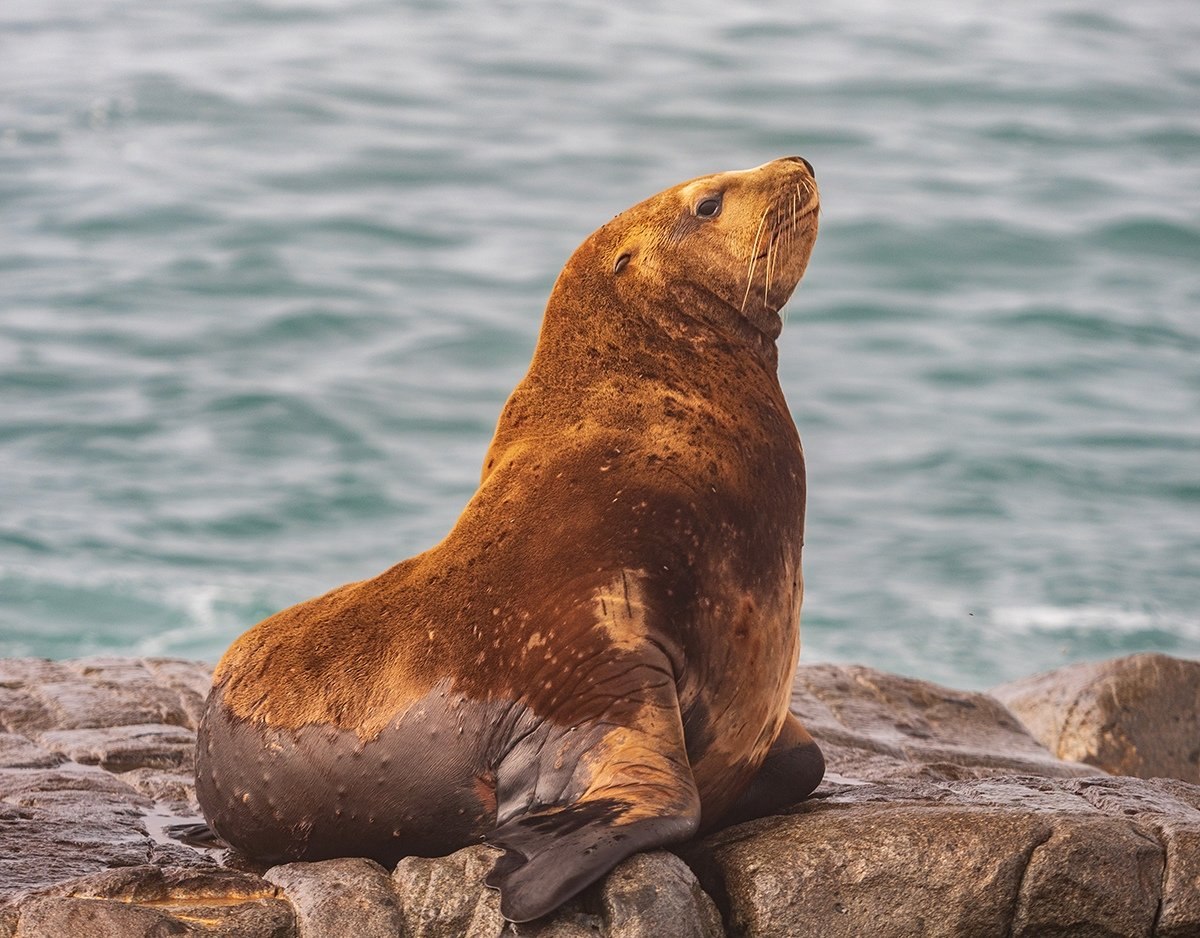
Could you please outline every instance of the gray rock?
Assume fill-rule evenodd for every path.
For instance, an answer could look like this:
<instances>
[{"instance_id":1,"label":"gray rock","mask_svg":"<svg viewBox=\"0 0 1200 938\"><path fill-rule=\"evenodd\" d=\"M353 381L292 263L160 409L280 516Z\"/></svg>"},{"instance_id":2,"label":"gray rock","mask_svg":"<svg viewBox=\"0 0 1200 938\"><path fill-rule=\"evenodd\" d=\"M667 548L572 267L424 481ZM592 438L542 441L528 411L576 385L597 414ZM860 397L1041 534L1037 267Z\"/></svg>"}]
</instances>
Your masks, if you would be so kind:
<instances>
[{"instance_id":1,"label":"gray rock","mask_svg":"<svg viewBox=\"0 0 1200 938\"><path fill-rule=\"evenodd\" d=\"M141 660L157 683L178 692L181 706L189 718L189 726L195 730L203 713L204 705L211 683L213 666L207 663L168 658L147 658Z\"/></svg>"},{"instance_id":2,"label":"gray rock","mask_svg":"<svg viewBox=\"0 0 1200 938\"><path fill-rule=\"evenodd\" d=\"M213 855L166 839L162 828L195 808L189 768L194 726L209 679L208 665L171 659L95 658L63 663L30 659L0 661L0 936L183 935L277 936L343 934L555 938L721 935L723 922L734 934L759 935L1200 935L1200 788L1179 781L1097 776L1091 767L1061 761L1039 744L996 699L857 667L809 665L798 671L794 706L826 751L831 771L817 798L780 817L759 820L678 849L635 855L552 917L518 927L503 923L496 893L482 884L498 853L481 845L438 859L407 858L391 876L365 859L282 866L268 874L289 896L258 876L219 868ZM1121 691L1115 724L1144 760L1156 754L1151 723L1137 724ZM1136 672L1160 676L1141 706L1184 707L1190 697L1168 694L1164 686L1192 672L1161 663ZM1077 678L1075 707L1091 706L1085 679Z\"/></svg>"},{"instance_id":3,"label":"gray rock","mask_svg":"<svg viewBox=\"0 0 1200 938\"><path fill-rule=\"evenodd\" d=\"M191 769L194 761L195 732L189 728L160 724L139 724L85 729L44 731L36 734L37 741L44 747L80 764L97 765L111 772L121 773L140 768L171 769Z\"/></svg>"},{"instance_id":4,"label":"gray rock","mask_svg":"<svg viewBox=\"0 0 1200 938\"><path fill-rule=\"evenodd\" d=\"M33 811L0 806L0 901L57 882L66 881L116 865L147 862L150 846L131 820L126 824L111 816L100 821L41 814Z\"/></svg>"},{"instance_id":5,"label":"gray rock","mask_svg":"<svg viewBox=\"0 0 1200 938\"><path fill-rule=\"evenodd\" d=\"M6 686L0 683L0 729L14 733L55 727L55 719L48 705L23 686Z\"/></svg>"},{"instance_id":6,"label":"gray rock","mask_svg":"<svg viewBox=\"0 0 1200 938\"><path fill-rule=\"evenodd\" d=\"M195 789L194 776L191 771L162 771L151 768L138 768L122 773L121 780L145 796L156 802L165 803L176 809L176 813L190 813L197 814L199 810L195 797Z\"/></svg>"},{"instance_id":7,"label":"gray rock","mask_svg":"<svg viewBox=\"0 0 1200 938\"><path fill-rule=\"evenodd\" d=\"M1138 654L1114 660L1073 665L994 688L992 693L1014 712L1038 739L1060 758L1087 763L1110 773L1144 778L1172 777L1200 784L1200 663L1159 654Z\"/></svg>"},{"instance_id":8,"label":"gray rock","mask_svg":"<svg viewBox=\"0 0 1200 938\"><path fill-rule=\"evenodd\" d=\"M104 802L128 806L131 810L135 806L146 806L148 802L117 777L96 767L65 763L52 768L38 769L0 769L0 800L10 804L32 805L62 802L55 793L73 793L67 798L77 798L79 793L119 796ZM97 805L101 800L95 799Z\"/></svg>"},{"instance_id":9,"label":"gray rock","mask_svg":"<svg viewBox=\"0 0 1200 938\"><path fill-rule=\"evenodd\" d=\"M406 938L440 938L444 935L459 935L480 938L500 934L505 926L499 912L499 893L484 887L484 879L501 852L497 850L480 844L441 858L410 857L401 860L393 873L393 884L399 900Z\"/></svg>"},{"instance_id":10,"label":"gray rock","mask_svg":"<svg viewBox=\"0 0 1200 938\"><path fill-rule=\"evenodd\" d=\"M57 729L80 729L98 727L113 727L137 724L163 723L181 726L189 726L189 717L181 706L176 692L147 683L138 684L112 683L100 681L83 683L72 681L39 685L35 692L48 703Z\"/></svg>"},{"instance_id":11,"label":"gray rock","mask_svg":"<svg viewBox=\"0 0 1200 938\"><path fill-rule=\"evenodd\" d=\"M71 773L30 772L25 770L0 770L0 899L115 866L147 863L152 848L137 806L147 802L134 792L100 770L82 774L84 778L70 778ZM11 775L24 771L25 778L14 780Z\"/></svg>"},{"instance_id":12,"label":"gray rock","mask_svg":"<svg viewBox=\"0 0 1200 938\"><path fill-rule=\"evenodd\" d=\"M136 659L84 659L65 665L28 659L14 659L0 674L0 689L6 692L0 699L6 730L21 733L50 729L62 730L158 723L180 726L194 726L179 690L156 682L153 674Z\"/></svg>"},{"instance_id":13,"label":"gray rock","mask_svg":"<svg viewBox=\"0 0 1200 938\"><path fill-rule=\"evenodd\" d=\"M1109 778L1074 780L1013 778L956 782L850 786L799 807L788 817L759 820L719 834L707 842L708 856L698 861L703 881L725 904L733 933L741 935L908 936L1108 935L1200 934L1200 920L1194 908L1196 855L1175 857L1156 834L1156 823L1129 813L1140 800L1157 803L1181 824L1190 825L1187 804L1156 782ZM1160 899L1165 915L1153 933Z\"/></svg>"},{"instance_id":14,"label":"gray rock","mask_svg":"<svg viewBox=\"0 0 1200 938\"><path fill-rule=\"evenodd\" d=\"M86 877L71 884L25 900L18 906L15 938L61 938L74 935L90 938L126 938L130 936L222 936L226 938L292 938L297 934L291 906L277 896L276 890L258 877L223 869L199 870L140 866Z\"/></svg>"},{"instance_id":15,"label":"gray rock","mask_svg":"<svg viewBox=\"0 0 1200 938\"><path fill-rule=\"evenodd\" d=\"M794 683L791 708L819 742L831 773L850 779L885 781L900 778L974 778L1016 773L1066 777L1095 774L1094 767L1064 762L1047 751L998 701L986 694L961 691L864 667L818 664L799 666Z\"/></svg>"},{"instance_id":16,"label":"gray rock","mask_svg":"<svg viewBox=\"0 0 1200 938\"><path fill-rule=\"evenodd\" d=\"M40 658L18 657L0 659L0 687L15 687L21 685L63 681L71 679L74 673L68 664Z\"/></svg>"},{"instance_id":17,"label":"gray rock","mask_svg":"<svg viewBox=\"0 0 1200 938\"><path fill-rule=\"evenodd\" d=\"M202 854L177 844L160 844L152 837L145 821L154 811L154 802L124 783L122 779L96 767L67 763L51 769L0 769L0 901L113 867L134 866L154 861L178 864L210 862Z\"/></svg>"},{"instance_id":18,"label":"gray rock","mask_svg":"<svg viewBox=\"0 0 1200 938\"><path fill-rule=\"evenodd\" d=\"M366 859L336 859L312 863L294 863L273 867L264 874L264 878L282 889L295 909L299 938L325 938L337 935L352 935L356 938L394 938L402 933L402 921L397 899L387 871L378 864Z\"/></svg>"},{"instance_id":19,"label":"gray rock","mask_svg":"<svg viewBox=\"0 0 1200 938\"><path fill-rule=\"evenodd\" d=\"M1063 787L1076 793L1106 814L1124 817L1146 835L1155 839L1165 847L1165 870L1163 875L1162 898L1155 935L1177 938L1200 935L1200 787L1172 780L1160 779L1142 785L1126 778L1092 778L1071 783Z\"/></svg>"},{"instance_id":20,"label":"gray rock","mask_svg":"<svg viewBox=\"0 0 1200 938\"><path fill-rule=\"evenodd\" d=\"M440 938L463 935L473 938L494 938L503 934L540 938L717 938L724 934L719 912L682 859L664 850L635 855L619 865L601 882L548 918L520 925L506 924L499 911L499 894L483 885L499 852L487 846L475 846L442 858L407 858L401 861L393 876L404 919L405 935L411 938Z\"/></svg>"},{"instance_id":21,"label":"gray rock","mask_svg":"<svg viewBox=\"0 0 1200 938\"><path fill-rule=\"evenodd\" d=\"M600 903L604 925L602 933L617 938L719 938L725 934L721 917L713 900L704 892L691 869L676 855L662 850L631 856L610 873L600 888Z\"/></svg>"},{"instance_id":22,"label":"gray rock","mask_svg":"<svg viewBox=\"0 0 1200 938\"><path fill-rule=\"evenodd\" d=\"M13 733L0 732L0 768L48 768L56 766L67 760L64 756L35 744L26 737Z\"/></svg>"}]
</instances>

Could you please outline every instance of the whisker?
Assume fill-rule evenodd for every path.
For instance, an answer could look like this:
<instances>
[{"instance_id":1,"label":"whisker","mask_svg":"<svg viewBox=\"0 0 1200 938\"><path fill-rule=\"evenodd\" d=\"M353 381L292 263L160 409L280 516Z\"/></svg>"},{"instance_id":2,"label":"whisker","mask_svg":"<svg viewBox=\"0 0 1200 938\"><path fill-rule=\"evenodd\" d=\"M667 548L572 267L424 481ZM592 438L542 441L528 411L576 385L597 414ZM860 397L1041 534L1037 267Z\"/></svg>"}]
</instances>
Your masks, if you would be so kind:
<instances>
[{"instance_id":1,"label":"whisker","mask_svg":"<svg viewBox=\"0 0 1200 938\"><path fill-rule=\"evenodd\" d=\"M768 303L773 263L776 245L778 238L772 235L768 243L763 298L764 306Z\"/></svg>"},{"instance_id":2,"label":"whisker","mask_svg":"<svg viewBox=\"0 0 1200 938\"><path fill-rule=\"evenodd\" d=\"M767 276L763 279L762 290L762 306L770 307L770 277L775 269L775 261L779 259L779 238L780 234L778 228L773 224L770 239L767 243ZM782 214L777 204L772 206L776 218L781 218Z\"/></svg>"},{"instance_id":3,"label":"whisker","mask_svg":"<svg viewBox=\"0 0 1200 938\"><path fill-rule=\"evenodd\" d=\"M799 189L797 185L789 195L792 210L788 233L788 250L790 254L793 244L797 227L798 215L798 209Z\"/></svg>"},{"instance_id":4,"label":"whisker","mask_svg":"<svg viewBox=\"0 0 1200 938\"><path fill-rule=\"evenodd\" d=\"M743 313L752 287L752 280L757 260L759 243L765 222L770 211L769 204L764 210L751 248L749 265L747 275L747 284L741 307Z\"/></svg>"}]
</instances>

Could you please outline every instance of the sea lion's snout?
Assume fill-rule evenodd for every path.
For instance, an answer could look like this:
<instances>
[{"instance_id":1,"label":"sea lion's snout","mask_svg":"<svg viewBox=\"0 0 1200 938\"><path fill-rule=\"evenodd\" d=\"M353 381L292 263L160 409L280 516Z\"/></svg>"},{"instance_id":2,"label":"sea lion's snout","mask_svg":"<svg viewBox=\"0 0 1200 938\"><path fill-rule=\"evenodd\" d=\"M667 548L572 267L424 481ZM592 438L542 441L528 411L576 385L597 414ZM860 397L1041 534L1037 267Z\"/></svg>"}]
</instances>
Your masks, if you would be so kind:
<instances>
[{"instance_id":1,"label":"sea lion's snout","mask_svg":"<svg viewBox=\"0 0 1200 938\"><path fill-rule=\"evenodd\" d=\"M807 170L810 176L815 180L815 171L810 161L800 156L791 156L782 158L783 161L796 162L802 164Z\"/></svg>"}]
</instances>

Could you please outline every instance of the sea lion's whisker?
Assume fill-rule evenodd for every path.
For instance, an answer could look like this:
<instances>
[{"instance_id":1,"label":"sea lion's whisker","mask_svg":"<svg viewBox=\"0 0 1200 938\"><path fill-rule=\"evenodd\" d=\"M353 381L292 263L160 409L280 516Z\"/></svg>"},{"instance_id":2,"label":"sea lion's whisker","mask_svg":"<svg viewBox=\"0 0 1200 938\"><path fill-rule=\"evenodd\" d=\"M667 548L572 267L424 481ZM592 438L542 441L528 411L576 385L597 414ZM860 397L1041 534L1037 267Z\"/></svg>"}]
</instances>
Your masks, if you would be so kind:
<instances>
[{"instance_id":1,"label":"sea lion's whisker","mask_svg":"<svg viewBox=\"0 0 1200 938\"><path fill-rule=\"evenodd\" d=\"M758 226L754 240L752 244L750 261L747 274L747 283L740 311L744 312L752 286L753 275L757 260L758 246L770 209L769 204L764 210Z\"/></svg>"},{"instance_id":2,"label":"sea lion's whisker","mask_svg":"<svg viewBox=\"0 0 1200 938\"><path fill-rule=\"evenodd\" d=\"M766 266L764 284L763 299L764 305L768 302L771 280L773 262L776 252L775 250L778 240L776 236L772 236L769 241L767 251Z\"/></svg>"}]
</instances>

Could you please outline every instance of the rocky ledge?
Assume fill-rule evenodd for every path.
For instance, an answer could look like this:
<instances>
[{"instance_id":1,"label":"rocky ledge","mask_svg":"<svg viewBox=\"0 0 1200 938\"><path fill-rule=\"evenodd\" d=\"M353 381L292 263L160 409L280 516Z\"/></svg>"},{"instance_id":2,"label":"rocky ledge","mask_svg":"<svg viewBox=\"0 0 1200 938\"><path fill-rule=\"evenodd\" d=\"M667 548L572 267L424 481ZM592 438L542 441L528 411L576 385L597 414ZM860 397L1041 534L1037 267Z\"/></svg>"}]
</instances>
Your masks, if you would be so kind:
<instances>
[{"instance_id":1,"label":"rocky ledge","mask_svg":"<svg viewBox=\"0 0 1200 938\"><path fill-rule=\"evenodd\" d=\"M1200 662L1141 654L1112 662L1074 666L981 694L962 692L861 667L807 664L798 670L792 707L823 745L831 771L813 798L785 814L740 825L675 850L636 855L551 918L505 931L495 893L481 884L496 852L480 845L443 858L408 858L392 872L361 858L251 870L224 853L192 850L162 836L163 825L196 815L191 776L195 725L210 673L204 664L166 659L0 660L0 937L210 935L283 938L327 936L622 936L1036 936L1200 936L1200 786L1200 698Z\"/></svg>"}]
</instances>

